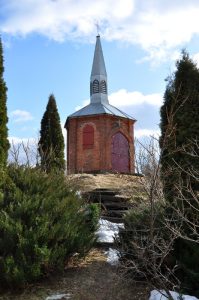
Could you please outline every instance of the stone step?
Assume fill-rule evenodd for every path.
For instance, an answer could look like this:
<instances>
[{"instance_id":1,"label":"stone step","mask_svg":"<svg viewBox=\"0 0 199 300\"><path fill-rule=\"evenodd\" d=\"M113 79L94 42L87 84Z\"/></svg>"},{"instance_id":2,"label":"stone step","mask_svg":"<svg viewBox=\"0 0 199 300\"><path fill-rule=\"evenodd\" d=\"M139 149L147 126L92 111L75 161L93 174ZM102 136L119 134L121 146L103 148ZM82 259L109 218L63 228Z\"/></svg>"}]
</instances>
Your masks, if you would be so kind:
<instances>
[{"instance_id":1,"label":"stone step","mask_svg":"<svg viewBox=\"0 0 199 300\"><path fill-rule=\"evenodd\" d=\"M112 199L112 198L114 199L116 195L117 194L111 195L112 194L106 195L108 194L104 195L99 193L89 193L88 198L92 200L96 200L98 201L102 199Z\"/></svg>"},{"instance_id":2,"label":"stone step","mask_svg":"<svg viewBox=\"0 0 199 300\"><path fill-rule=\"evenodd\" d=\"M127 210L108 210L107 212L106 210L104 214L102 211L102 215L112 216L116 216L117 217L118 216L119 217L124 215Z\"/></svg>"},{"instance_id":3,"label":"stone step","mask_svg":"<svg viewBox=\"0 0 199 300\"><path fill-rule=\"evenodd\" d=\"M120 209L125 209L123 210L127 209L126 210L130 208L131 206L129 204L120 202L105 202L107 203L103 203L102 207L105 207L107 209L117 209L115 210Z\"/></svg>"},{"instance_id":4,"label":"stone step","mask_svg":"<svg viewBox=\"0 0 199 300\"><path fill-rule=\"evenodd\" d=\"M84 195L83 193L83 198L93 202L99 202L103 201L107 199L107 200L114 199L115 197L115 195L103 195L99 193L100 194L96 193L85 193Z\"/></svg>"},{"instance_id":5,"label":"stone step","mask_svg":"<svg viewBox=\"0 0 199 300\"><path fill-rule=\"evenodd\" d=\"M122 217L118 217L106 216L102 216L102 219L115 223L123 223L123 218Z\"/></svg>"},{"instance_id":6,"label":"stone step","mask_svg":"<svg viewBox=\"0 0 199 300\"><path fill-rule=\"evenodd\" d=\"M101 208L103 212L104 210L105 212L114 211L120 211L125 212L129 210L129 208L127 207L121 207L117 206L119 207L113 207L115 206L108 207L103 205Z\"/></svg>"},{"instance_id":7,"label":"stone step","mask_svg":"<svg viewBox=\"0 0 199 300\"><path fill-rule=\"evenodd\" d=\"M89 199L94 202L103 202L101 203L110 202L127 202L131 199L130 198L119 196L111 196L109 195L96 197L92 195L91 195Z\"/></svg>"},{"instance_id":8,"label":"stone step","mask_svg":"<svg viewBox=\"0 0 199 300\"><path fill-rule=\"evenodd\" d=\"M97 241L95 244L96 247L102 248L106 250L107 250L114 245L114 242L101 242Z\"/></svg>"},{"instance_id":9,"label":"stone step","mask_svg":"<svg viewBox=\"0 0 199 300\"><path fill-rule=\"evenodd\" d=\"M112 190L108 189L95 189L90 192L90 193L94 194L109 195L115 195L120 191L116 189Z\"/></svg>"},{"instance_id":10,"label":"stone step","mask_svg":"<svg viewBox=\"0 0 199 300\"><path fill-rule=\"evenodd\" d=\"M114 211L119 212L119 211L124 213L128 211L128 208L124 207L116 207L116 208L112 206L110 207L102 206L101 210L102 208L102 213L108 213Z\"/></svg>"},{"instance_id":11,"label":"stone step","mask_svg":"<svg viewBox=\"0 0 199 300\"><path fill-rule=\"evenodd\" d=\"M101 212L102 218L111 222L118 223L122 223L123 221L122 216L131 208L130 197L126 197L121 195L119 195L119 190L100 189L96 189L92 191L84 194L83 197L94 203L100 203L101 205Z\"/></svg>"}]
</instances>

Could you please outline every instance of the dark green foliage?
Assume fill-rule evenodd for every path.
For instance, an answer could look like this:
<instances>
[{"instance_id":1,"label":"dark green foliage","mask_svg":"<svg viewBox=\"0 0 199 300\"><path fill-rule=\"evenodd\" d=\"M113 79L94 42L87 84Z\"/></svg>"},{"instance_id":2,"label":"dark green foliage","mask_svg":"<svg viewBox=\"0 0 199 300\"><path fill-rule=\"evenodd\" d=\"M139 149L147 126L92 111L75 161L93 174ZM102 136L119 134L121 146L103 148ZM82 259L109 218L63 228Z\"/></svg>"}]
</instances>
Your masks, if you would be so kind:
<instances>
[{"instance_id":1,"label":"dark green foliage","mask_svg":"<svg viewBox=\"0 0 199 300\"><path fill-rule=\"evenodd\" d=\"M191 292L195 292L196 284L199 280L199 262L196 258L194 263L191 258L199 256L199 245L190 241L186 241L186 237L190 237L194 239L194 235L189 225L192 221L197 227L199 224L198 203L199 180L198 182L199 162L199 147L198 143L199 129L199 70L196 65L185 51L183 50L181 59L177 61L175 73L169 78L164 97L164 103L161 109L161 131L160 146L162 151L161 162L161 170L165 199L170 207L167 211L167 217L174 216L173 212L175 211L175 221L177 219L183 230L184 239L180 238L176 240L174 253L176 261L178 261L180 278L182 282L182 287L187 287Z\"/></svg>"},{"instance_id":2,"label":"dark green foliage","mask_svg":"<svg viewBox=\"0 0 199 300\"><path fill-rule=\"evenodd\" d=\"M198 141L199 129L199 124L198 120L199 112L199 71L194 62L190 59L188 54L184 50L182 53L182 57L176 64L177 68L176 72L169 78L164 97L164 103L161 109L161 124L160 122L161 131L160 146L162 150L161 165L162 163L162 176L164 183L165 196L171 201L174 196L175 198L175 188L174 183L178 180L179 176L184 179L184 186L187 179L186 172L182 171L187 170L193 165L195 170L199 170L199 160L197 156L190 155L195 152L199 155L198 145L193 142ZM196 181L192 179L192 184L193 188L199 190L199 186Z\"/></svg>"},{"instance_id":3,"label":"dark green foliage","mask_svg":"<svg viewBox=\"0 0 199 300\"><path fill-rule=\"evenodd\" d=\"M121 257L121 261L123 262L131 277L136 280L148 280L152 282L157 287L158 283L161 282L162 268L163 270L164 260L161 261L163 255L164 249L164 244L167 239L168 233L163 223L164 219L164 207L157 203L154 207L155 212L155 218L152 217L151 212L151 207L145 204L138 207L134 209L129 211L124 218L124 222L125 228L120 230L119 235L118 243L120 251ZM160 274L159 275L158 282L157 281L156 274ZM155 278L156 282L153 282Z\"/></svg>"},{"instance_id":4,"label":"dark green foliage","mask_svg":"<svg viewBox=\"0 0 199 300\"><path fill-rule=\"evenodd\" d=\"M0 283L12 286L15 285L22 285L27 282L31 282L40 278L55 270L63 270L67 263L67 260L76 252L81 256L85 255L92 245L95 240L95 231L98 223L97 208L90 207L83 202L67 185L65 179L61 174L49 175L37 169L10 166L8 169L8 176L1 188L3 193L0 193Z\"/></svg>"},{"instance_id":5,"label":"dark green foliage","mask_svg":"<svg viewBox=\"0 0 199 300\"><path fill-rule=\"evenodd\" d=\"M3 49L1 39L0 37L0 166L1 166L5 167L7 160L9 146L8 137L8 133L7 124L8 120L7 113L7 108L6 104L7 98L6 92L7 94L7 89L3 76L4 71L4 67L3 62L4 62L3 57Z\"/></svg>"},{"instance_id":6,"label":"dark green foliage","mask_svg":"<svg viewBox=\"0 0 199 300\"><path fill-rule=\"evenodd\" d=\"M41 125L39 145L38 146L41 159L41 165L43 169L47 172L54 171L62 171L65 169L64 152L64 140L60 124L60 120L54 95L50 94L46 110L41 121Z\"/></svg>"},{"instance_id":7,"label":"dark green foliage","mask_svg":"<svg viewBox=\"0 0 199 300\"><path fill-rule=\"evenodd\" d=\"M97 229L96 225L98 224L100 212L100 205L99 205L96 203L90 203L88 207L87 205L87 210L86 214L87 222L88 222L90 227L92 228L90 229L94 228Z\"/></svg>"},{"instance_id":8,"label":"dark green foliage","mask_svg":"<svg viewBox=\"0 0 199 300\"><path fill-rule=\"evenodd\" d=\"M196 296L197 297L199 297L199 288L198 284L199 280L199 269L198 271L199 263L198 265L199 249L198 244L181 239L176 240L174 256L178 259L180 268L177 271L177 275L181 282L181 287L183 291L183 293L188 294L192 294Z\"/></svg>"}]
</instances>

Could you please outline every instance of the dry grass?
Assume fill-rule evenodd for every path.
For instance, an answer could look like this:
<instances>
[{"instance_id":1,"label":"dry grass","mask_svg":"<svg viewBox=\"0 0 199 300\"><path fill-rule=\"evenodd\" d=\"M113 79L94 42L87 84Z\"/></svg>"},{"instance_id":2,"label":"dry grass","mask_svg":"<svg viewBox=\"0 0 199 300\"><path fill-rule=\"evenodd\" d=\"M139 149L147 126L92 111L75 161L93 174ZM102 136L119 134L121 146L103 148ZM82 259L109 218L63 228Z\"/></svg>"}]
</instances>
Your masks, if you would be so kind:
<instances>
[{"instance_id":1,"label":"dry grass","mask_svg":"<svg viewBox=\"0 0 199 300\"><path fill-rule=\"evenodd\" d=\"M81 174L77 174L69 175L68 174L67 179L71 185L75 186L76 188L77 189L83 192L87 192L97 188L104 188L112 190L118 190L119 192L128 196L130 196L136 192L141 191L140 180L141 179L137 176L130 175L116 174L94 174L96 175L83 173Z\"/></svg>"},{"instance_id":2,"label":"dry grass","mask_svg":"<svg viewBox=\"0 0 199 300\"><path fill-rule=\"evenodd\" d=\"M149 291L146 285L136 285L127 281L123 281L116 268L108 264L104 255L101 250L93 249L86 258L77 265L74 263L66 270L63 276L52 277L41 284L37 284L33 286L30 286L21 293L16 294L11 292L0 295L0 300L38 300L45 299L48 295L52 295L58 293L71 293L71 300L147 300Z\"/></svg>"},{"instance_id":3,"label":"dry grass","mask_svg":"<svg viewBox=\"0 0 199 300\"><path fill-rule=\"evenodd\" d=\"M140 178L139 176L119 174L109 174L111 173L103 174L95 174L97 175L81 173L83 174L78 174L68 175L67 178L68 184L77 190L81 192L86 193L96 189L108 189L116 191L118 195L129 198L133 207L137 207L145 201L147 200L146 194L144 188L143 182L144 178Z\"/></svg>"}]
</instances>

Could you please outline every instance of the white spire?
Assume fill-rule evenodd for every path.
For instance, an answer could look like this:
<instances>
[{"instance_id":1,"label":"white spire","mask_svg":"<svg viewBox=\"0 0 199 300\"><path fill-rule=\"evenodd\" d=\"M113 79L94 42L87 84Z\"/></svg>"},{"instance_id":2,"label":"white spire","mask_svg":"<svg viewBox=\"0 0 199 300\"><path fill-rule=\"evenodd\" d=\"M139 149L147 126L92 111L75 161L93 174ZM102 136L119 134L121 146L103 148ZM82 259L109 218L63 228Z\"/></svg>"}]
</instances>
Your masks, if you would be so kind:
<instances>
[{"instance_id":1,"label":"white spire","mask_svg":"<svg viewBox=\"0 0 199 300\"><path fill-rule=\"evenodd\" d=\"M107 90L107 76L104 59L100 40L100 35L97 35L93 62L90 80L90 84L91 88L90 90L91 98L91 103L108 103Z\"/></svg>"},{"instance_id":2,"label":"white spire","mask_svg":"<svg viewBox=\"0 0 199 300\"><path fill-rule=\"evenodd\" d=\"M94 56L92 68L91 77L97 75L102 75L107 76L106 71L104 59L101 44L100 39L100 35L97 35L96 40L96 42Z\"/></svg>"}]
</instances>

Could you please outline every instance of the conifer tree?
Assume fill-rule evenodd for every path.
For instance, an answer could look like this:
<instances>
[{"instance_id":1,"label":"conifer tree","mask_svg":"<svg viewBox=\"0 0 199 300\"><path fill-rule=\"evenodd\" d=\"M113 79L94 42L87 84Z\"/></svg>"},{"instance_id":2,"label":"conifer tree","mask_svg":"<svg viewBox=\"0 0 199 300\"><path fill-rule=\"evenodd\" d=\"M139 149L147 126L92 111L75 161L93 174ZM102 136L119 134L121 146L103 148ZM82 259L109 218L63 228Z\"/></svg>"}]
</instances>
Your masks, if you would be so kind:
<instances>
[{"instance_id":1,"label":"conifer tree","mask_svg":"<svg viewBox=\"0 0 199 300\"><path fill-rule=\"evenodd\" d=\"M164 97L164 102L161 108L161 131L160 146L162 150L161 163L161 172L165 198L170 208L167 212L170 216L177 211L179 212L179 221L183 226L184 234L188 237L194 238L194 233L189 230L189 222L194 222L197 227L199 226L199 212L198 208L199 198L197 202L199 187L198 175L199 169L199 149L198 145L199 129L199 70L186 51L182 51L181 59L177 61L176 66L177 68L174 74L169 78ZM196 286L199 280L199 264L197 258L199 254L199 245L186 239L180 238L178 238L174 246L174 255L181 268L181 277L182 283L192 291L196 290ZM183 221L183 214L187 221Z\"/></svg>"},{"instance_id":2,"label":"conifer tree","mask_svg":"<svg viewBox=\"0 0 199 300\"><path fill-rule=\"evenodd\" d=\"M7 110L6 102L7 100L7 89L6 84L3 77L4 69L3 49L1 39L0 37L0 166L5 166L7 161L8 151L9 147L8 136L7 121L8 123Z\"/></svg>"},{"instance_id":3,"label":"conifer tree","mask_svg":"<svg viewBox=\"0 0 199 300\"><path fill-rule=\"evenodd\" d=\"M64 152L64 140L61 128L60 121L59 113L58 112L55 98L53 94L51 94L47 105L46 110L41 121L40 139L39 142L38 147L40 155L42 168L47 172L56 171L64 171L65 167Z\"/></svg>"},{"instance_id":4,"label":"conifer tree","mask_svg":"<svg viewBox=\"0 0 199 300\"><path fill-rule=\"evenodd\" d=\"M168 82L164 96L164 103L161 109L161 131L160 146L162 149L161 165L162 163L162 173L165 184L164 186L167 196L171 198L173 197L172 181L175 180L177 175L174 169L178 170L177 165L181 166L181 177L183 177L182 169L186 170L193 165L195 170L199 171L199 162L195 155L194 157L186 154L192 151L198 152L197 145L194 146L194 141L197 141L199 136L199 124L198 120L199 112L199 70L194 62L190 58L187 52L183 50L181 59L176 62L177 71L168 79ZM193 189L198 189L197 183L192 182Z\"/></svg>"}]
</instances>

